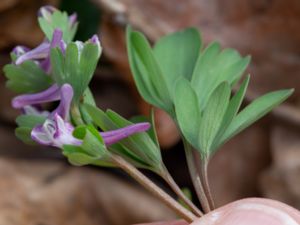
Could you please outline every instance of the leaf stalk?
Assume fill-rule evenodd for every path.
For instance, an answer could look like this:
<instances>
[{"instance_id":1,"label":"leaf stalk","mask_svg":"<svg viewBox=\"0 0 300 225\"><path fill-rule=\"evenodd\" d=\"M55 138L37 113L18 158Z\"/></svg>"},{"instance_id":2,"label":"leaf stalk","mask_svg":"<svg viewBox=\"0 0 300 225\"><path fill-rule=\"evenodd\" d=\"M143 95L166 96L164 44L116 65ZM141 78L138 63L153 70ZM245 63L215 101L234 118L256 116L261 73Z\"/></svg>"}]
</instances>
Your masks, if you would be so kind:
<instances>
[{"instance_id":1,"label":"leaf stalk","mask_svg":"<svg viewBox=\"0 0 300 225\"><path fill-rule=\"evenodd\" d=\"M125 171L136 180L136 181L161 200L178 215L184 219L189 223L190 223L197 219L197 217L191 212L182 206L169 195L160 188L149 179L136 168L121 157L116 155L112 155L112 159L115 164Z\"/></svg>"}]
</instances>

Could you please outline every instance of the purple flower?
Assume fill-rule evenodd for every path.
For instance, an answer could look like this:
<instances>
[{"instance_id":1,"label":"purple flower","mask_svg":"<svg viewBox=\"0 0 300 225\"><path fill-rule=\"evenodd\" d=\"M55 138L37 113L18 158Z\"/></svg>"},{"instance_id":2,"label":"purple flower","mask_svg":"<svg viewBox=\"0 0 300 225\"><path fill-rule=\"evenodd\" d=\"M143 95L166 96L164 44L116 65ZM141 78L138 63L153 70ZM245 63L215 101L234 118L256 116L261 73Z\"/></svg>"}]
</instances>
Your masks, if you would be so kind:
<instances>
[{"instance_id":1,"label":"purple flower","mask_svg":"<svg viewBox=\"0 0 300 225\"><path fill-rule=\"evenodd\" d=\"M35 94L28 94L20 95L16 97L12 100L12 104L13 108L17 109L21 109L28 105L34 105L41 104L43 103L56 101L60 99L60 87L56 84L54 84L46 90Z\"/></svg>"},{"instance_id":2,"label":"purple flower","mask_svg":"<svg viewBox=\"0 0 300 225\"><path fill-rule=\"evenodd\" d=\"M139 123L127 126L123 128L117 129L112 131L100 132L100 134L102 137L106 146L109 146L119 141L132 135L136 133L147 131L150 127L150 123L144 122L143 123Z\"/></svg>"},{"instance_id":3,"label":"purple flower","mask_svg":"<svg viewBox=\"0 0 300 225\"><path fill-rule=\"evenodd\" d=\"M36 126L31 132L31 138L35 141L40 144L45 145L61 148L64 145L79 145L82 143L81 140L79 140L73 137L72 133L74 129L72 125L69 123L63 120L63 118L56 113L54 116L49 118L41 125Z\"/></svg>"},{"instance_id":4,"label":"purple flower","mask_svg":"<svg viewBox=\"0 0 300 225\"><path fill-rule=\"evenodd\" d=\"M13 107L18 109L22 109L25 114L40 114L38 109L34 106L44 103L60 100L60 102L58 106L52 113L48 113L50 117L55 115L56 114L60 115L63 119L68 119L68 117L73 96L73 90L70 84L65 84L61 87L55 84L46 90L39 93L33 94L27 94L18 96L13 99L12 104ZM43 111L44 116L45 115L47 111Z\"/></svg>"},{"instance_id":5,"label":"purple flower","mask_svg":"<svg viewBox=\"0 0 300 225\"><path fill-rule=\"evenodd\" d=\"M42 43L37 47L31 50L28 49L21 46L17 46L13 51L17 56L17 60L15 61L16 65L22 64L24 62L28 60L33 60L37 62L38 62L42 69L43 69L47 72L51 71L50 70L50 50L53 48L58 46L64 51L66 47L66 45L62 39L63 34L61 30L57 29L55 29L53 33L52 39L51 42L45 41Z\"/></svg>"},{"instance_id":6,"label":"purple flower","mask_svg":"<svg viewBox=\"0 0 300 225\"><path fill-rule=\"evenodd\" d=\"M29 94L16 97L13 101L13 106L16 108L21 108L27 114L35 114L47 116L46 121L42 124L37 126L32 130L31 135L32 139L41 144L62 148L63 145L81 145L82 141L72 136L74 128L69 122L69 118L68 118L73 95L73 90L70 84L65 84L61 87L54 85L45 91L35 94ZM148 130L150 127L150 123L141 123L137 124L134 124L117 130L104 132L100 132L100 134L103 138L105 144L108 146L113 144L136 133ZM55 101L57 100L61 100L58 106L51 114L46 111L42 112L34 106L42 103Z\"/></svg>"},{"instance_id":7,"label":"purple flower","mask_svg":"<svg viewBox=\"0 0 300 225\"><path fill-rule=\"evenodd\" d=\"M33 140L40 144L45 145L61 148L65 145L72 145L79 146L82 144L82 140L76 139L72 134L75 128L71 124L63 120L60 115L56 114L52 117L48 118L43 125L39 125L34 128L31 133L31 136ZM143 132L150 128L150 123L138 123L122 128L112 131L104 132L100 132L106 146L109 146L115 143L136 133Z\"/></svg>"},{"instance_id":8,"label":"purple flower","mask_svg":"<svg viewBox=\"0 0 300 225\"><path fill-rule=\"evenodd\" d=\"M51 114L53 116L56 114L60 115L64 120L68 120L70 118L68 118L71 105L73 96L74 94L72 86L68 84L64 84L60 89L60 102L58 106Z\"/></svg>"},{"instance_id":9,"label":"purple flower","mask_svg":"<svg viewBox=\"0 0 300 225\"><path fill-rule=\"evenodd\" d=\"M12 54L13 53L16 55L17 59L29 51L30 49L24 46L17 46L12 50Z\"/></svg>"},{"instance_id":10,"label":"purple flower","mask_svg":"<svg viewBox=\"0 0 300 225\"><path fill-rule=\"evenodd\" d=\"M56 101L60 99L60 87L57 85L55 84L53 85L44 91L38 93L32 94L28 94L20 95L16 97L12 100L12 104L13 108L20 109L24 108L26 106L31 105L35 105L50 102Z\"/></svg>"}]
</instances>

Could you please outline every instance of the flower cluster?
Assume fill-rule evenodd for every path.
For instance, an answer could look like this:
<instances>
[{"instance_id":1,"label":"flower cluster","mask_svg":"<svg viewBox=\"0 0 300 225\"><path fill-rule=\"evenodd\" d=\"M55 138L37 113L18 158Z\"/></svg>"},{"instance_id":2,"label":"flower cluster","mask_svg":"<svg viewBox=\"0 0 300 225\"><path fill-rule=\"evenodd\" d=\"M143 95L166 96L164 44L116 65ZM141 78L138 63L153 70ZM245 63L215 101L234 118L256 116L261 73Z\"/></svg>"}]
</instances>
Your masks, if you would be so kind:
<instances>
[{"instance_id":1,"label":"flower cluster","mask_svg":"<svg viewBox=\"0 0 300 225\"><path fill-rule=\"evenodd\" d=\"M77 75L76 67L81 67L88 68L91 66L87 60L83 61L84 57L88 57L83 53L88 51L86 46L90 44L90 49L97 51L96 57L89 60L98 62L101 49L100 43L97 35L91 36L93 37L84 43L80 41L72 42L66 38L77 23L75 14L68 16L65 21L65 15L53 7L49 6L41 7L38 15L40 24L45 33L45 39L40 45L33 49L22 46L15 47L12 52L13 57L12 61L13 67L26 72L25 66L30 63L36 70L29 71L31 76L48 76L51 81L47 88L37 92L30 90L16 97L12 101L12 106L17 109L21 110L23 116L30 116L30 118L40 118L43 123L37 122L31 127L30 134L30 138L39 144L62 148L66 145L81 146L83 141L73 136L74 126L78 125L71 114L71 107L79 111L78 104L74 99L74 94L82 96L83 92L77 93L76 84L71 80L79 79L75 82L86 83L86 86L83 87L84 91L88 88L89 77L87 81L84 81L86 74L80 73L80 77L73 77L72 71L67 68L59 68L61 72L54 71L57 66L53 69L53 65L57 63L58 57L55 56L51 57L54 49L58 50L66 63L68 62L73 63L71 66ZM111 131L103 132L99 132L105 145L109 146L133 134L149 130L150 124L145 122L131 125ZM48 103L57 102L59 102L58 106L52 111L43 110L44 103ZM11 71L8 67L5 71L12 84L14 81L13 76L9 75L16 71ZM67 24L55 24L58 18ZM54 28L50 39L49 30L44 28ZM38 69L42 74L35 73ZM26 78L24 77L24 85L26 85ZM70 62L69 58L76 58ZM71 47L75 45L75 48Z\"/></svg>"}]
</instances>

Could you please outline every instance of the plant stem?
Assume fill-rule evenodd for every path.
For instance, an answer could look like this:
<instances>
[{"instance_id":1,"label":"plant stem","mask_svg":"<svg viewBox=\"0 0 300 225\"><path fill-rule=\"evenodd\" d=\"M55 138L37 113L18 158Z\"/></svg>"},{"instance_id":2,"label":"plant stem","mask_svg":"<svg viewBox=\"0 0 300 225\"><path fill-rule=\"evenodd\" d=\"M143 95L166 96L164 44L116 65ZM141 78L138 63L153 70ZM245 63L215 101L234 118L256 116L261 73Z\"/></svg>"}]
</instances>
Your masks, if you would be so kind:
<instances>
[{"instance_id":1,"label":"plant stem","mask_svg":"<svg viewBox=\"0 0 300 225\"><path fill-rule=\"evenodd\" d=\"M193 150L192 146L184 139L186 138L182 138L184 146L187 162L192 181L197 195L202 207L203 207L204 212L207 213L211 211L210 209L210 205L204 190L199 173L198 172L196 162L194 157Z\"/></svg>"},{"instance_id":2,"label":"plant stem","mask_svg":"<svg viewBox=\"0 0 300 225\"><path fill-rule=\"evenodd\" d=\"M199 173L200 171L201 179L202 183L205 194L209 203L210 209L211 210L215 209L215 205L212 196L209 184L208 175L208 160L204 160L201 164Z\"/></svg>"},{"instance_id":3,"label":"plant stem","mask_svg":"<svg viewBox=\"0 0 300 225\"><path fill-rule=\"evenodd\" d=\"M139 183L143 186L149 191L164 202L165 204L173 210L181 217L190 223L197 219L197 217L192 213L182 206L170 196L155 184L148 178L143 174L136 168L119 156L115 155L112 155L112 159L115 164L125 171L131 176Z\"/></svg>"},{"instance_id":4,"label":"plant stem","mask_svg":"<svg viewBox=\"0 0 300 225\"><path fill-rule=\"evenodd\" d=\"M163 172L162 176L163 178L168 184L171 188L178 196L191 210L195 215L199 217L203 216L203 212L196 207L191 200L187 198L187 197L182 191L174 180L172 176L170 174L166 168Z\"/></svg>"},{"instance_id":5,"label":"plant stem","mask_svg":"<svg viewBox=\"0 0 300 225\"><path fill-rule=\"evenodd\" d=\"M71 116L76 125L80 125L84 124L83 120L82 120L80 111L78 105L74 104L73 103L70 110Z\"/></svg>"}]
</instances>

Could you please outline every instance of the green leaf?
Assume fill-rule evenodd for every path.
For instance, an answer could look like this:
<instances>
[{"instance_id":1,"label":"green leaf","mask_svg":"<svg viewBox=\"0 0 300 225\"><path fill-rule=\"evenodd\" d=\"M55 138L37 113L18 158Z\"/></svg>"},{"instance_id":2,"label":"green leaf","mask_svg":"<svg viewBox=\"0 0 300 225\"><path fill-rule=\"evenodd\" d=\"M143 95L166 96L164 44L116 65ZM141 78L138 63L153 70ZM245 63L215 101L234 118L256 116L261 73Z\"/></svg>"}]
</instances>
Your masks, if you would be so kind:
<instances>
[{"instance_id":1,"label":"green leaf","mask_svg":"<svg viewBox=\"0 0 300 225\"><path fill-rule=\"evenodd\" d=\"M238 112L242 103L249 83L250 77L249 75L248 75L241 85L239 89L236 93L231 99L228 106L227 110L223 119L222 124L215 138L213 146L211 147L213 151L216 150L219 145L219 142L224 133Z\"/></svg>"},{"instance_id":2,"label":"green leaf","mask_svg":"<svg viewBox=\"0 0 300 225\"><path fill-rule=\"evenodd\" d=\"M42 91L48 88L52 83L51 77L46 74L37 64L30 60L29 60L19 65L11 64L7 64L3 69L4 73L8 80L5 85L10 89L19 94L30 93L34 93Z\"/></svg>"},{"instance_id":3,"label":"green leaf","mask_svg":"<svg viewBox=\"0 0 300 225\"><path fill-rule=\"evenodd\" d=\"M32 140L31 136L31 132L34 127L40 124L43 124L46 118L42 116L34 115L21 115L17 117L16 122L17 123L19 127L18 127L15 129L15 133L16 137L22 141L27 144L33 145L36 143Z\"/></svg>"},{"instance_id":4,"label":"green leaf","mask_svg":"<svg viewBox=\"0 0 300 225\"><path fill-rule=\"evenodd\" d=\"M43 124L46 119L47 118L43 116L33 115L21 115L16 118L16 122L20 128L21 127L31 128L31 129L40 124Z\"/></svg>"},{"instance_id":5,"label":"green leaf","mask_svg":"<svg viewBox=\"0 0 300 225\"><path fill-rule=\"evenodd\" d=\"M95 163L98 159L98 157L97 156L93 156L86 154L86 153L82 148L78 146L68 145L64 145L63 148L63 155L68 158L68 161L73 165L77 166L81 166Z\"/></svg>"},{"instance_id":6,"label":"green leaf","mask_svg":"<svg viewBox=\"0 0 300 225\"><path fill-rule=\"evenodd\" d=\"M191 86L189 81L184 78L179 78L176 83L175 90L175 103L174 101L175 106L176 116L178 124L184 136L195 148L199 148L198 141L199 130L201 115L199 108L199 102L197 96L195 92Z\"/></svg>"},{"instance_id":7,"label":"green leaf","mask_svg":"<svg viewBox=\"0 0 300 225\"><path fill-rule=\"evenodd\" d=\"M92 119L94 123L104 131L106 131L113 130L118 128L116 124L100 109L95 106L90 105L88 104L84 104L83 106Z\"/></svg>"},{"instance_id":8,"label":"green leaf","mask_svg":"<svg viewBox=\"0 0 300 225\"><path fill-rule=\"evenodd\" d=\"M124 145L121 145L120 143L116 143L109 147L109 150L115 153L120 155L128 161L130 162L137 167L147 169L151 169L152 167L133 151ZM87 111L93 120L94 123L99 126L102 130L107 131L108 131L120 128L101 110L94 106L92 106L88 104L84 105L85 110Z\"/></svg>"},{"instance_id":9,"label":"green leaf","mask_svg":"<svg viewBox=\"0 0 300 225\"><path fill-rule=\"evenodd\" d=\"M84 137L83 142L81 146L85 151L91 155L96 156L97 156L100 158L108 158L109 156L109 154L107 150L103 140L98 131L92 126L90 125L86 127L86 132Z\"/></svg>"},{"instance_id":10,"label":"green leaf","mask_svg":"<svg viewBox=\"0 0 300 225\"><path fill-rule=\"evenodd\" d=\"M67 145L63 146L63 153L69 160L73 165L88 165L86 164L110 165L110 154L107 150L102 138L99 133L94 127L89 125L90 126L80 126L75 129L73 133L74 137L83 140L81 146L75 146Z\"/></svg>"},{"instance_id":11,"label":"green leaf","mask_svg":"<svg viewBox=\"0 0 300 225\"><path fill-rule=\"evenodd\" d=\"M145 132L133 135L109 147L109 149L115 153L120 155L125 158L136 166L140 168L146 168L154 170L158 170L162 163L161 159L160 150L152 140L150 136ZM94 123L100 127L104 131L108 131L124 127L132 124L130 121L126 120L112 111L105 113L100 109L90 105L84 105L86 110L92 118Z\"/></svg>"},{"instance_id":12,"label":"green leaf","mask_svg":"<svg viewBox=\"0 0 300 225\"><path fill-rule=\"evenodd\" d=\"M68 14L66 12L56 11L49 17L51 18L47 19L39 16L38 20L40 27L46 36L49 41L52 39L53 33L55 29L60 29L63 33L63 40L67 43L71 42L73 39L77 30L78 24L79 23L76 23L72 26L70 25L69 20Z\"/></svg>"},{"instance_id":13,"label":"green leaf","mask_svg":"<svg viewBox=\"0 0 300 225\"><path fill-rule=\"evenodd\" d=\"M162 161L161 157L160 150L150 137L146 132L141 132L143 133L138 133L130 136L127 138L120 141L121 144L126 146L126 147L134 152L141 157L148 163L152 165L155 165L156 167L161 165ZM106 113L111 120L118 126L118 128L124 127L134 124L129 121L125 119L113 111L109 109Z\"/></svg>"},{"instance_id":14,"label":"green leaf","mask_svg":"<svg viewBox=\"0 0 300 225\"><path fill-rule=\"evenodd\" d=\"M152 107L151 112L150 119L145 116L135 116L130 119L130 120L132 123L136 123L147 122L151 124L150 130L146 131L149 135L153 141L157 146L159 148L160 148L158 138L156 133L155 122L154 114L154 110Z\"/></svg>"},{"instance_id":15,"label":"green leaf","mask_svg":"<svg viewBox=\"0 0 300 225\"><path fill-rule=\"evenodd\" d=\"M76 130L75 128L72 134L75 138L82 140L83 140L86 134L86 126L84 125L80 125L76 127Z\"/></svg>"},{"instance_id":16,"label":"green leaf","mask_svg":"<svg viewBox=\"0 0 300 225\"><path fill-rule=\"evenodd\" d=\"M207 47L204 52L200 54L195 67L191 81L193 86L197 93L200 103L204 109L206 104L209 97L215 88L222 82L227 81L231 85L237 81L241 77L243 73L250 61L250 57L242 58L236 50L230 49L226 49L220 52L220 45L217 43L213 43Z\"/></svg>"},{"instance_id":17,"label":"green leaf","mask_svg":"<svg viewBox=\"0 0 300 225\"><path fill-rule=\"evenodd\" d=\"M58 48L52 48L50 52L50 58L52 69L52 74L56 83L63 83L64 80L63 79L65 71L65 62L64 55L60 49Z\"/></svg>"},{"instance_id":18,"label":"green leaf","mask_svg":"<svg viewBox=\"0 0 300 225\"><path fill-rule=\"evenodd\" d=\"M152 170L152 166L144 161L137 155L125 146L117 143L109 147L109 148L111 151L116 153L120 155L127 161L136 167L144 169Z\"/></svg>"},{"instance_id":19,"label":"green leaf","mask_svg":"<svg viewBox=\"0 0 300 225\"><path fill-rule=\"evenodd\" d=\"M283 90L271 92L264 95L260 97L255 100L241 111L234 119L227 129L222 138L220 142L222 144L232 137L237 134L256 121L265 115L285 100L293 93L293 89L289 89L287 90Z\"/></svg>"},{"instance_id":20,"label":"green leaf","mask_svg":"<svg viewBox=\"0 0 300 225\"><path fill-rule=\"evenodd\" d=\"M17 138L27 144L31 145L35 145L35 143L31 138L31 132L32 128L26 127L19 127L15 129L15 134Z\"/></svg>"},{"instance_id":21,"label":"green leaf","mask_svg":"<svg viewBox=\"0 0 300 225\"><path fill-rule=\"evenodd\" d=\"M159 149L160 149L160 146L156 130L155 117L155 112L153 107L151 110L151 118L150 116L151 120L150 122L151 124L151 128L150 128L148 133L149 133L150 136Z\"/></svg>"},{"instance_id":22,"label":"green leaf","mask_svg":"<svg viewBox=\"0 0 300 225\"><path fill-rule=\"evenodd\" d=\"M79 105L80 112L82 116L82 117L86 124L91 124L93 123L92 119L87 112L83 106L85 104L89 104L95 106L96 106L96 104L92 93L90 89L88 87L83 94L82 99L83 99L82 104Z\"/></svg>"},{"instance_id":23,"label":"green leaf","mask_svg":"<svg viewBox=\"0 0 300 225\"><path fill-rule=\"evenodd\" d=\"M193 28L187 28L187 29L167 35L161 38L155 45L153 51L161 70L170 92L173 91L176 80L180 77L184 77L188 80L190 80L192 76L193 70L201 48L201 38L197 29Z\"/></svg>"},{"instance_id":24,"label":"green leaf","mask_svg":"<svg viewBox=\"0 0 300 225\"><path fill-rule=\"evenodd\" d=\"M140 93L145 100L151 104L167 111L172 111L172 103L170 99L170 96L166 82L159 67L157 62L153 55L151 48L147 40L141 33L132 31L129 27L127 30L127 39L128 55L130 64L136 84Z\"/></svg>"},{"instance_id":25,"label":"green leaf","mask_svg":"<svg viewBox=\"0 0 300 225\"><path fill-rule=\"evenodd\" d=\"M149 103L156 106L161 104L159 99L157 103L157 97L154 98L151 93L150 89L152 88L148 77L146 75L144 78L142 71L138 68L137 63L137 58L136 54L132 45L131 36L131 31L132 33L130 26L128 26L126 32L127 47L129 63L131 68L136 85L139 92L144 99Z\"/></svg>"},{"instance_id":26,"label":"green leaf","mask_svg":"<svg viewBox=\"0 0 300 225\"><path fill-rule=\"evenodd\" d=\"M50 56L53 69L53 76L55 80L59 85L63 85L64 83L68 83L73 86L74 92L74 99L77 103L83 94L86 90L96 68L101 52L101 48L97 45L87 42L83 44L82 50L76 43L71 43L67 45L65 56L64 56L59 48L55 48L51 49L51 56Z\"/></svg>"},{"instance_id":27,"label":"green leaf","mask_svg":"<svg viewBox=\"0 0 300 225\"><path fill-rule=\"evenodd\" d=\"M229 102L230 95L231 91L229 84L227 82L223 82L217 87L209 98L207 105L204 110L200 125L199 142L200 150L203 158L209 156L213 142L220 128L226 112Z\"/></svg>"},{"instance_id":28,"label":"green leaf","mask_svg":"<svg viewBox=\"0 0 300 225\"><path fill-rule=\"evenodd\" d=\"M87 88L84 93L83 96L83 103L88 104L94 106L96 106L96 103L93 95L90 89L91 88Z\"/></svg>"}]
</instances>

